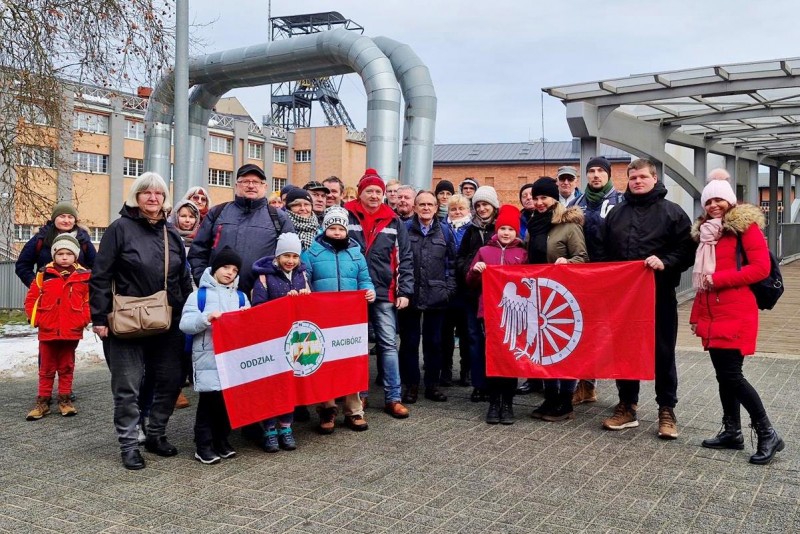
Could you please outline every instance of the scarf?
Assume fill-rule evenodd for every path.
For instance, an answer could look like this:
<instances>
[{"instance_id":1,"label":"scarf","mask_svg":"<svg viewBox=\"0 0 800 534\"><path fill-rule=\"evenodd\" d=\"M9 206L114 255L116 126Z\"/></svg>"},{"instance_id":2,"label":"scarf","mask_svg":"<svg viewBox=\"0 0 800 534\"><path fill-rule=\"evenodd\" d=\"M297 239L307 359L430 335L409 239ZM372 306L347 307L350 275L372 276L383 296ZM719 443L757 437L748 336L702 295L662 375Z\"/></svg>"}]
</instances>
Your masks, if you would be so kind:
<instances>
[{"instance_id":1,"label":"scarf","mask_svg":"<svg viewBox=\"0 0 800 534\"><path fill-rule=\"evenodd\" d=\"M600 204L607 193L613 188L613 184L610 178L607 183L600 189L596 191L592 187L587 185L585 192L586 197L589 204L594 205Z\"/></svg>"},{"instance_id":2,"label":"scarf","mask_svg":"<svg viewBox=\"0 0 800 534\"><path fill-rule=\"evenodd\" d=\"M452 229L457 231L462 227L470 223L472 218L469 214L459 219L447 219Z\"/></svg>"},{"instance_id":3,"label":"scarf","mask_svg":"<svg viewBox=\"0 0 800 534\"><path fill-rule=\"evenodd\" d=\"M446 204L444 205L440 205L437 212L437 217L443 220L447 217L448 213L447 205Z\"/></svg>"},{"instance_id":4,"label":"scarf","mask_svg":"<svg viewBox=\"0 0 800 534\"><path fill-rule=\"evenodd\" d=\"M706 291L709 289L705 277L715 272L716 265L715 252L715 248L723 232L722 222L722 218L712 218L702 223L699 229L700 233L700 242L696 252L696 256L692 276L693 287L700 291Z\"/></svg>"},{"instance_id":5,"label":"scarf","mask_svg":"<svg viewBox=\"0 0 800 534\"><path fill-rule=\"evenodd\" d=\"M543 264L548 263L547 258L547 240L549 232L552 227L552 219L556 204L542 213L535 211L529 221L527 229L529 234L528 253L528 264Z\"/></svg>"},{"instance_id":6,"label":"scarf","mask_svg":"<svg viewBox=\"0 0 800 534\"><path fill-rule=\"evenodd\" d=\"M348 248L349 246L349 237L345 237L344 239L333 239L327 235L323 235L323 240L331 246L335 252L339 252Z\"/></svg>"},{"instance_id":7,"label":"scarf","mask_svg":"<svg viewBox=\"0 0 800 534\"><path fill-rule=\"evenodd\" d=\"M311 215L306 217L296 214L289 210L286 212L293 224L296 232L300 239L303 252L304 251L311 247L317 234L319 233L319 222L316 215L312 213Z\"/></svg>"},{"instance_id":8,"label":"scarf","mask_svg":"<svg viewBox=\"0 0 800 534\"><path fill-rule=\"evenodd\" d=\"M197 224L194 229L188 230L183 230L177 227L175 227L179 234L183 240L185 247L189 247L192 245L194 237L195 237L198 229Z\"/></svg>"}]
</instances>

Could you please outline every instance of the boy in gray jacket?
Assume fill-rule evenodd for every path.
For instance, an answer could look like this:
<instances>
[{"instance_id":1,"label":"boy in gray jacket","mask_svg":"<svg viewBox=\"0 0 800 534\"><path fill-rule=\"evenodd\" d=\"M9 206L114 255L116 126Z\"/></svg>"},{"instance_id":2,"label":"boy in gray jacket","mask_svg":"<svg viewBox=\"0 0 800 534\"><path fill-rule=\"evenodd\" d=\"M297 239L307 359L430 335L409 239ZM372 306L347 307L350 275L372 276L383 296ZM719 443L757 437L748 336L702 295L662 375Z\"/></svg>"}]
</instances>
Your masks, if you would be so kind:
<instances>
[{"instance_id":1,"label":"boy in gray jacket","mask_svg":"<svg viewBox=\"0 0 800 534\"><path fill-rule=\"evenodd\" d=\"M212 342L212 323L224 313L250 307L245 294L237 289L238 275L242 260L238 253L226 245L217 253L210 266L203 272L198 289L189 296L184 306L179 328L185 333L194 336L192 343L192 361L194 381L194 388L199 394L194 430L196 447L195 458L203 464L216 464L223 458L233 457L236 453L228 441L230 425L222 393Z\"/></svg>"}]
</instances>

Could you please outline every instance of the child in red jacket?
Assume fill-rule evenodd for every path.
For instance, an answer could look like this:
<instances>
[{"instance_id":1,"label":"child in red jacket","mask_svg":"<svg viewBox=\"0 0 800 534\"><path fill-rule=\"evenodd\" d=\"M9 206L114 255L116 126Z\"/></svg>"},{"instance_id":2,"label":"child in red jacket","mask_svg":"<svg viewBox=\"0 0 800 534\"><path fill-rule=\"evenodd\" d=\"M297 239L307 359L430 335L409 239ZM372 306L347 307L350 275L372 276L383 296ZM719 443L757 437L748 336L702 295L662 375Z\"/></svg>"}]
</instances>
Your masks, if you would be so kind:
<instances>
[{"instance_id":1,"label":"child in red jacket","mask_svg":"<svg viewBox=\"0 0 800 534\"><path fill-rule=\"evenodd\" d=\"M30 421L40 419L50 412L51 393L57 372L58 375L58 403L61 416L72 416L78 413L70 399L75 358L75 350L86 326L91 322L88 298L88 283L90 272L76 263L80 247L79 242L70 234L61 234L54 239L51 249L53 261L38 273L28 292L25 303L26 313L32 325L39 328L39 351L40 357L38 394L35 406L25 418Z\"/></svg>"}]
</instances>

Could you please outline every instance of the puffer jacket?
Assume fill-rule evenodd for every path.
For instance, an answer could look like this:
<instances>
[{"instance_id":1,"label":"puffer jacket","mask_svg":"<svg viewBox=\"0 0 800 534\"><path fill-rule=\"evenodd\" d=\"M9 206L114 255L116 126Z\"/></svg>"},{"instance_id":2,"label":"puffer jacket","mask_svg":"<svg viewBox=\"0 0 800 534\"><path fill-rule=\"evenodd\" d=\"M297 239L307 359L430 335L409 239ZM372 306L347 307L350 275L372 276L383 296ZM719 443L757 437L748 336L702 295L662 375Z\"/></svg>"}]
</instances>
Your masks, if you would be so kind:
<instances>
[{"instance_id":1,"label":"puffer jacket","mask_svg":"<svg viewBox=\"0 0 800 534\"><path fill-rule=\"evenodd\" d=\"M748 286L767 277L770 270L770 260L768 248L762 230L765 226L765 217L758 207L747 204L741 204L729 210L723 217L723 233L715 247L716 270L713 276L713 286L707 291L697 291L690 316L690 323L697 325L696 333L702 340L704 348L737 349L745 356L755 353L759 315L755 297ZM741 236L742 245L749 264L745 265L742 260L741 270L737 270L736 254L737 236ZM706 220L702 217L698 219L692 229L692 237L699 242L699 227Z\"/></svg>"},{"instance_id":2,"label":"puffer jacket","mask_svg":"<svg viewBox=\"0 0 800 534\"><path fill-rule=\"evenodd\" d=\"M616 206L624 202L624 194L612 187L604 196L601 202L596 204L589 202L587 195L584 194L570 202L569 207L575 207L581 209L585 218L583 228L588 255L590 261L594 262L599 260L602 249L602 226L608 213Z\"/></svg>"},{"instance_id":3,"label":"puffer jacket","mask_svg":"<svg viewBox=\"0 0 800 534\"><path fill-rule=\"evenodd\" d=\"M306 273L306 269L301 261L291 272L291 280L287 277L279 266L275 264L275 256L270 256L257 260L252 267L252 271L255 278L252 297L253 306L269 301L284 297L292 290L299 291L308 287L310 289Z\"/></svg>"},{"instance_id":4,"label":"puffer jacket","mask_svg":"<svg viewBox=\"0 0 800 534\"><path fill-rule=\"evenodd\" d=\"M483 318L484 314L483 293L481 289L483 273L479 273L473 269L478 262L483 262L489 265L519 265L527 263L527 252L524 244L519 238L515 238L510 244L504 247L499 242L496 235L493 235L486 246L480 248L471 263L466 278L466 282L470 287L479 292L477 318Z\"/></svg>"},{"instance_id":5,"label":"puffer jacket","mask_svg":"<svg viewBox=\"0 0 800 534\"><path fill-rule=\"evenodd\" d=\"M198 291L193 292L186 301L180 321L180 328L184 333L194 336L192 342L192 357L194 390L200 392L217 391L221 390L220 382L214 353L212 333L213 326L208 319L210 312L219 311L223 313L250 307L245 296L245 306L240 309L240 298L236 289L238 279L228 286L221 284L212 276L210 266L204 272L200 279L199 288L206 288L205 306L201 313L198 306Z\"/></svg>"},{"instance_id":6,"label":"puffer jacket","mask_svg":"<svg viewBox=\"0 0 800 534\"><path fill-rule=\"evenodd\" d=\"M90 323L89 294L88 281L91 273L76 263L74 271L66 277L62 277L58 268L51 262L45 267L40 288L36 280L32 283L25 299L25 308L27 316L30 320L37 299L39 300L36 312L35 326L39 327L38 336L39 341L62 340L80 340L83 336L83 329Z\"/></svg>"},{"instance_id":7,"label":"puffer jacket","mask_svg":"<svg viewBox=\"0 0 800 534\"><path fill-rule=\"evenodd\" d=\"M558 203L553 207L552 224L547 236L547 263L553 263L560 258L566 258L569 263L585 263L589 261L582 227L584 223L584 216L579 208L565 208L562 204ZM529 248L529 255L532 255Z\"/></svg>"},{"instance_id":8,"label":"puffer jacket","mask_svg":"<svg viewBox=\"0 0 800 534\"><path fill-rule=\"evenodd\" d=\"M22 248L15 265L15 272L18 278L29 288L37 272L41 270L52 261L50 246L44 244L47 235L54 226L54 221L48 221ZM80 245L80 251L76 262L87 269L92 269L96 255L96 250L89 234L84 228L76 225L71 232L76 238Z\"/></svg>"},{"instance_id":9,"label":"puffer jacket","mask_svg":"<svg viewBox=\"0 0 800 534\"><path fill-rule=\"evenodd\" d=\"M410 305L420 310L433 309L445 309L450 299L455 295L456 289L455 273L456 269L456 254L455 241L452 229L443 227L441 223L435 216L431 223L431 227L427 235L423 235L418 217L415 215L407 224L410 245L412 250L414 274L414 292Z\"/></svg>"},{"instance_id":10,"label":"puffer jacket","mask_svg":"<svg viewBox=\"0 0 800 534\"><path fill-rule=\"evenodd\" d=\"M661 182L657 182L653 190L643 195L634 195L628 190L625 194L625 202L617 206L607 214L602 230L600 261L622 261L643 260L652 255L657 256L664 264L664 270L655 272L656 295L674 296L674 289L679 284L681 273L693 265L697 245L690 236L691 220L680 206L666 199L667 189Z\"/></svg>"},{"instance_id":11,"label":"puffer jacket","mask_svg":"<svg viewBox=\"0 0 800 534\"><path fill-rule=\"evenodd\" d=\"M248 294L252 291L254 280L251 267L259 258L274 255L278 234L294 231L294 227L285 212L278 210L268 205L266 198L250 200L237 196L234 201L216 206L210 210L204 219L191 246L188 259L196 282L213 260L216 251L229 246L238 252L242 258L242 267L239 273L239 289Z\"/></svg>"},{"instance_id":12,"label":"puffer jacket","mask_svg":"<svg viewBox=\"0 0 800 534\"><path fill-rule=\"evenodd\" d=\"M302 253L302 261L306 267L313 291L335 291L374 290L366 260L361 252L359 244L353 239L349 238L349 248L336 252L324 239L324 234L319 234L310 248Z\"/></svg>"},{"instance_id":13,"label":"puffer jacket","mask_svg":"<svg viewBox=\"0 0 800 534\"><path fill-rule=\"evenodd\" d=\"M153 224L140 214L138 208L123 207L120 212L121 217L113 222L104 233L89 282L92 323L96 326L108 326L107 316L113 309L111 282L115 281L117 294L138 297L148 296L164 289L164 246L163 229L167 222L163 219ZM186 255L182 240L175 229L167 225L168 250L169 254L167 282L168 301L173 310L173 323L177 324L185 301L193 291L189 273L186 267Z\"/></svg>"},{"instance_id":14,"label":"puffer jacket","mask_svg":"<svg viewBox=\"0 0 800 534\"><path fill-rule=\"evenodd\" d=\"M359 200L354 200L344 205L349 213L348 233L359 245L368 265L370 277L376 291L376 300L394 302L397 297L411 298L414 292L413 267L413 260L405 225L387 205L382 204L377 212L371 215L366 213ZM367 218L375 221L372 231L369 235L365 235L364 224Z\"/></svg>"}]
</instances>

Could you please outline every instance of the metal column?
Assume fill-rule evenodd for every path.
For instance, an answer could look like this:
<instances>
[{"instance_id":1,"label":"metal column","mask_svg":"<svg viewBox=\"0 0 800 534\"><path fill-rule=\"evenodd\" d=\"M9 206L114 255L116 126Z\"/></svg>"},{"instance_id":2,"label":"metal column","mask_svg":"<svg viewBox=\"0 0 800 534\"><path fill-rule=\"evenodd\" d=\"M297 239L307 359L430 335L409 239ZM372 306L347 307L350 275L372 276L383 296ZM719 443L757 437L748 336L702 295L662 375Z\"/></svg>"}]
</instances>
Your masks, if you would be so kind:
<instances>
[{"instance_id":1,"label":"metal column","mask_svg":"<svg viewBox=\"0 0 800 534\"><path fill-rule=\"evenodd\" d=\"M745 199L748 203L759 206L760 204L758 185L758 171L759 165L757 161L750 162Z\"/></svg>"},{"instance_id":2,"label":"metal column","mask_svg":"<svg viewBox=\"0 0 800 534\"><path fill-rule=\"evenodd\" d=\"M694 173L696 178L702 183L704 183L708 173L707 170L707 151L703 149L694 149ZM704 213L704 207L702 206L700 198L694 198L693 206L694 210L693 216L696 218Z\"/></svg>"},{"instance_id":3,"label":"metal column","mask_svg":"<svg viewBox=\"0 0 800 534\"><path fill-rule=\"evenodd\" d=\"M791 223L791 186L792 174L790 170L783 170L783 183L782 200L783 212L782 223Z\"/></svg>"},{"instance_id":4,"label":"metal column","mask_svg":"<svg viewBox=\"0 0 800 534\"><path fill-rule=\"evenodd\" d=\"M580 166L579 173L580 177L578 186L579 189L585 180L585 176L584 175L586 167L589 161L597 155L598 151L598 141L596 137L580 138Z\"/></svg>"},{"instance_id":5,"label":"metal column","mask_svg":"<svg viewBox=\"0 0 800 534\"><path fill-rule=\"evenodd\" d=\"M200 177L189 177L189 105L188 101L189 87L188 56L188 0L176 0L176 44L174 110L174 149L173 194L176 198L181 196L188 190L191 178L193 184L199 181ZM165 180L169 181L169 176L164 176Z\"/></svg>"},{"instance_id":6,"label":"metal column","mask_svg":"<svg viewBox=\"0 0 800 534\"><path fill-rule=\"evenodd\" d=\"M777 212L778 184L778 168L770 165L769 194L769 221L767 239L769 248L773 253L777 254L778 221Z\"/></svg>"}]
</instances>

